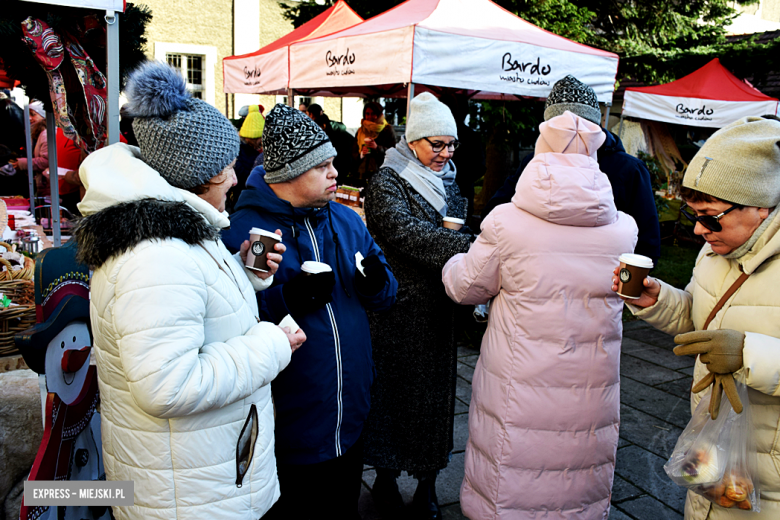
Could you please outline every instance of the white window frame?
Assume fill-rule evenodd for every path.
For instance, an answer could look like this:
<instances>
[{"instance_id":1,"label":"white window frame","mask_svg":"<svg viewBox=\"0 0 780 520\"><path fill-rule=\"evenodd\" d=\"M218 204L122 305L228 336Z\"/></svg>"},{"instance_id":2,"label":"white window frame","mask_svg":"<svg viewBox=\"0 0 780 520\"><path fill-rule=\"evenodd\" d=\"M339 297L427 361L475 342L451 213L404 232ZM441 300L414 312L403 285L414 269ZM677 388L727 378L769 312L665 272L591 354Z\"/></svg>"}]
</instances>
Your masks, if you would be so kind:
<instances>
[{"instance_id":1,"label":"white window frame","mask_svg":"<svg viewBox=\"0 0 780 520\"><path fill-rule=\"evenodd\" d=\"M215 69L217 62L217 47L211 46L179 43L159 42L155 42L154 47L154 59L167 63L167 54L200 55L204 57L203 78L204 76L205 89L203 92L203 100L211 105L216 107L216 86Z\"/></svg>"}]
</instances>

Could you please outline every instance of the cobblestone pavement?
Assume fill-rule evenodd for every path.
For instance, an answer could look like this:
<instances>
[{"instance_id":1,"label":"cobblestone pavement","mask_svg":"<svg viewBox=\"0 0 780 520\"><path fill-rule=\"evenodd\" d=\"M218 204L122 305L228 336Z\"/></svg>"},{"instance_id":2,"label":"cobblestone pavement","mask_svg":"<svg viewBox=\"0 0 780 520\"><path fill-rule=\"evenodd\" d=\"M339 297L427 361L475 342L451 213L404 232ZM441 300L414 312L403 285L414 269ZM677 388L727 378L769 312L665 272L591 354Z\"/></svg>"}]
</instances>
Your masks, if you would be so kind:
<instances>
[{"instance_id":1,"label":"cobblestone pavement","mask_svg":"<svg viewBox=\"0 0 780 520\"><path fill-rule=\"evenodd\" d=\"M621 422L610 520L682 520L686 492L670 481L663 470L663 465L671 454L677 439L690 418L689 394L694 362L693 357L676 357L672 351L674 344L671 337L641 322L625 323L621 362ZM464 472L464 454L468 433L468 406L471 396L471 382L479 351L461 345L458 352L457 398L455 412L453 458L449 465L439 476L437 483L437 494L446 520L464 519L459 503L459 492ZM381 518L374 506L370 492L375 476L374 470L367 466L364 470L364 485L360 500L360 512L363 520L373 520ZM406 503L410 504L417 482L404 473L399 480L399 488Z\"/></svg>"}]
</instances>

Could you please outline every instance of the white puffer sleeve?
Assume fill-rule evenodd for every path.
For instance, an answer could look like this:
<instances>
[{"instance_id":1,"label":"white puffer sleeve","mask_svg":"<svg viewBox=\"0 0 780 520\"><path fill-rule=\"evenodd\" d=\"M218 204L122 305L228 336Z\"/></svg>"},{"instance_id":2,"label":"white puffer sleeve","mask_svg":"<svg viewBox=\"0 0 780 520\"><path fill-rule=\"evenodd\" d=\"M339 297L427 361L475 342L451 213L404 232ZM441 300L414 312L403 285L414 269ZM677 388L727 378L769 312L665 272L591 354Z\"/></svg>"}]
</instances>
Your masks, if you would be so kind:
<instances>
[{"instance_id":1,"label":"white puffer sleeve","mask_svg":"<svg viewBox=\"0 0 780 520\"><path fill-rule=\"evenodd\" d=\"M749 387L766 394L774 396L780 396L780 339L768 335L750 332L746 332L743 353L743 363L746 370L746 382Z\"/></svg>"},{"instance_id":2,"label":"white puffer sleeve","mask_svg":"<svg viewBox=\"0 0 780 520\"><path fill-rule=\"evenodd\" d=\"M179 417L222 407L247 397L263 386L271 382L290 361L291 351L288 339L280 328L268 322L257 323L245 332L246 318L241 326L241 313L216 311L209 299L203 271L193 259L191 252L176 245L164 243L134 251L116 274L116 294L112 317L123 372L133 399L144 412L159 418ZM237 334L225 341L206 343L206 327L226 327Z\"/></svg>"},{"instance_id":3,"label":"white puffer sleeve","mask_svg":"<svg viewBox=\"0 0 780 520\"><path fill-rule=\"evenodd\" d=\"M627 307L634 315L650 324L657 329L672 335L680 334L694 330L694 325L691 314L693 299L692 292L694 283L693 278L684 291L678 289L660 280L661 289L657 302L652 307L643 308L626 303Z\"/></svg>"}]
</instances>

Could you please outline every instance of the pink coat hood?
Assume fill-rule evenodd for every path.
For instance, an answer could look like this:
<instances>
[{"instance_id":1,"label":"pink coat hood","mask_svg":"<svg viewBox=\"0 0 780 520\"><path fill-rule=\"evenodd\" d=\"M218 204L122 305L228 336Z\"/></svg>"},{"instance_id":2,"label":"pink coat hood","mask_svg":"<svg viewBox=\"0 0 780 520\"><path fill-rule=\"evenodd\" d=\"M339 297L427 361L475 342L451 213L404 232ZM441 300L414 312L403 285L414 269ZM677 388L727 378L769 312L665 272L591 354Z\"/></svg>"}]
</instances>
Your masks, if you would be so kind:
<instances>
[{"instance_id":1,"label":"pink coat hood","mask_svg":"<svg viewBox=\"0 0 780 520\"><path fill-rule=\"evenodd\" d=\"M596 158L596 152L606 138L600 127L568 111L541 124L534 157L524 171L517 185L517 189L512 201L516 206L542 219L556 224L586 227L594 227L613 223L617 218L617 211L614 204L612 189L608 178L600 171Z\"/></svg>"}]
</instances>

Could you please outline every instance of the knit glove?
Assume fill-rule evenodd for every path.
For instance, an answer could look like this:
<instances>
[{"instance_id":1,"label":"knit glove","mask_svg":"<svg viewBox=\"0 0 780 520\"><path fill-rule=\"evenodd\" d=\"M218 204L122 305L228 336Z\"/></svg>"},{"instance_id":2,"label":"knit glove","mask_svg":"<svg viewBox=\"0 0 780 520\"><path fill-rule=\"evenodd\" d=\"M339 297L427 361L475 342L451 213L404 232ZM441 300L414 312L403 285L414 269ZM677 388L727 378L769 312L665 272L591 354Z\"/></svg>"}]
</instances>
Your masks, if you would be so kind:
<instances>
[{"instance_id":1,"label":"knit glove","mask_svg":"<svg viewBox=\"0 0 780 520\"><path fill-rule=\"evenodd\" d=\"M381 261L378 255L374 254L362 259L363 275L357 268L355 274L355 285L357 290L362 294L368 296L376 295L385 285L389 279L385 265Z\"/></svg>"},{"instance_id":2,"label":"knit glove","mask_svg":"<svg viewBox=\"0 0 780 520\"><path fill-rule=\"evenodd\" d=\"M332 292L335 285L335 274L332 271L314 274L301 273L282 285L282 294L288 310L293 317L310 313L323 307L332 301Z\"/></svg>"},{"instance_id":3,"label":"knit glove","mask_svg":"<svg viewBox=\"0 0 780 520\"><path fill-rule=\"evenodd\" d=\"M713 386L709 410L713 420L717 418L721 401L721 389L725 392L735 412L740 414L742 410L742 404L737 393L732 373L743 367L743 352L745 335L738 331L727 329L713 330L697 331L678 335L673 339L678 345L674 350L675 355L698 355L701 362L705 365L710 373L692 388L692 392L697 393L705 389L712 383Z\"/></svg>"},{"instance_id":4,"label":"knit glove","mask_svg":"<svg viewBox=\"0 0 780 520\"><path fill-rule=\"evenodd\" d=\"M725 393L732 407L737 414L742 412L743 406L737 392L733 376L732 374L717 374L710 372L698 383L691 388L692 393L698 393L704 390L712 384L713 386L709 406L709 410L712 420L717 419L722 398L721 390Z\"/></svg>"}]
</instances>

